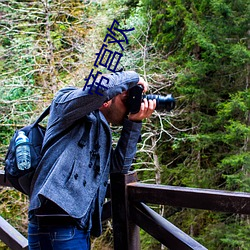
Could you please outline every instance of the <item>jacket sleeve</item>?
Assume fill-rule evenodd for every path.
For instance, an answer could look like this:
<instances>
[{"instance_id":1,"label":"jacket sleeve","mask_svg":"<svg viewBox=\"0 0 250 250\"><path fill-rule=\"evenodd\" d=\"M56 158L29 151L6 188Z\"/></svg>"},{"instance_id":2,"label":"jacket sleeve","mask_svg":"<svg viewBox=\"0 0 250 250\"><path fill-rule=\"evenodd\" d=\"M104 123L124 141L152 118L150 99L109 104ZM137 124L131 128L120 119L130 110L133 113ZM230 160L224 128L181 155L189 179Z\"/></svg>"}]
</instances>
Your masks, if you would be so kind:
<instances>
[{"instance_id":1,"label":"jacket sleeve","mask_svg":"<svg viewBox=\"0 0 250 250\"><path fill-rule=\"evenodd\" d=\"M139 80L138 74L132 71L125 71L123 72L113 73L105 76L110 81L100 84L106 88L103 88L97 85L93 86L91 93L89 93L89 88L84 89L75 89L71 88L63 89L59 91L55 98L55 107L57 114L65 120L64 125L69 121L73 121L77 120L87 114L101 107L102 104L106 101L136 85ZM98 90L96 93L97 88L98 86Z\"/></svg>"},{"instance_id":2,"label":"jacket sleeve","mask_svg":"<svg viewBox=\"0 0 250 250\"><path fill-rule=\"evenodd\" d=\"M102 95L95 93L96 86L94 86L92 90L93 94L90 94L88 87L84 90L73 87L64 88L59 91L56 95L52 103L51 107L51 111L48 123L46 135L48 139L55 136L55 130L58 134L69 128L77 121L96 109L100 108L102 104L106 101L136 85L139 80L139 76L136 72L132 71L126 71L122 72L114 73L104 76L110 80L105 84L106 88L103 88ZM102 92L101 91L99 86L98 93Z\"/></svg>"},{"instance_id":3,"label":"jacket sleeve","mask_svg":"<svg viewBox=\"0 0 250 250\"><path fill-rule=\"evenodd\" d=\"M126 174L129 170L135 156L137 149L137 144L140 138L141 132L142 123L140 122L134 122L127 119L125 119L124 122L122 131L119 140L115 149L112 153L111 160L111 172L120 172Z\"/></svg>"}]
</instances>

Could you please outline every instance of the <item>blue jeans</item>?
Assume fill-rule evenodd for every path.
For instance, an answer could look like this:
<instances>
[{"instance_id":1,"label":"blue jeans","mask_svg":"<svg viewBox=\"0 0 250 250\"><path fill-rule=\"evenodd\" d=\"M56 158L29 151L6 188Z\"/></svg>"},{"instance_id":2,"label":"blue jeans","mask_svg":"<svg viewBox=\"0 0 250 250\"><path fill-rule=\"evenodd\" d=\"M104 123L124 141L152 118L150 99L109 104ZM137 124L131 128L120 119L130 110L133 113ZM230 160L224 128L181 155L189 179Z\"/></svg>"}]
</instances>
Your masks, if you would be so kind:
<instances>
[{"instance_id":1,"label":"blue jeans","mask_svg":"<svg viewBox=\"0 0 250 250\"><path fill-rule=\"evenodd\" d=\"M29 223L28 232L28 236L29 250L90 250L90 234L84 232L84 230L79 229L75 226L66 226L60 227L62 226L53 227L49 226L39 228L39 226L33 223Z\"/></svg>"}]
</instances>

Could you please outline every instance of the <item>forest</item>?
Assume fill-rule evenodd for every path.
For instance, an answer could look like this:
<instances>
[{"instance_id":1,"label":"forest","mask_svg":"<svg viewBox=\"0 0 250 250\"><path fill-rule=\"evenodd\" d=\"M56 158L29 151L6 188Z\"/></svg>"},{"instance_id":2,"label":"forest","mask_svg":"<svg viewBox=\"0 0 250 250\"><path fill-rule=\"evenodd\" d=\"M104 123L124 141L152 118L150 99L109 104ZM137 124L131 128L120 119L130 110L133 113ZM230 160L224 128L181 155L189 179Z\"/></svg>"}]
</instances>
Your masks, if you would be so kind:
<instances>
[{"instance_id":1,"label":"forest","mask_svg":"<svg viewBox=\"0 0 250 250\"><path fill-rule=\"evenodd\" d=\"M151 118L143 122L142 141L138 146L138 151L132 167L138 174L141 182L147 183L246 192L250 192L250 17L250 0L59 0L0 0L0 154L0 169L4 170L4 160L9 142L15 130L33 122L50 103L55 93L62 87L71 85L82 88L95 62L96 55L101 49L107 30L115 19L119 24L119 29L132 30L126 33L129 43L123 43L124 51L116 44L109 45L109 49L123 53L118 68L137 71L149 84L149 93L165 96L172 93L176 100L176 108L170 112L156 110ZM250 250L250 216L164 206L152 207L165 218L209 249ZM23 234L27 236L27 219L28 197L13 189L0 187L0 214ZM105 231L101 237L92 239L92 249L112 249L112 221L104 225ZM141 229L141 246L143 250L158 249L166 249ZM120 128L113 126L114 145ZM108 69L101 67L102 73L109 73ZM0 242L0 249L8 249L4 244Z\"/></svg>"}]
</instances>

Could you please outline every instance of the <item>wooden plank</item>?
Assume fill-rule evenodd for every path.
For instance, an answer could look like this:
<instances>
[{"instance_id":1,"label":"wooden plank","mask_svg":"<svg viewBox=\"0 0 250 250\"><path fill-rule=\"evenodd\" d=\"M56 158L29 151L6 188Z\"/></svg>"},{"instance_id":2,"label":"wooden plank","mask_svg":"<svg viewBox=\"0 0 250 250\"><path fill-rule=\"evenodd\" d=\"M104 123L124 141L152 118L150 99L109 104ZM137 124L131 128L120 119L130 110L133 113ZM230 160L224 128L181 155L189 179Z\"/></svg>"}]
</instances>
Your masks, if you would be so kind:
<instances>
[{"instance_id":1,"label":"wooden plank","mask_svg":"<svg viewBox=\"0 0 250 250\"><path fill-rule=\"evenodd\" d=\"M138 226L139 226L167 247L172 250L188 250L192 249L199 250L205 250L207 249L171 223L162 217L149 207L142 203L137 203L130 206L130 212L131 216Z\"/></svg>"},{"instance_id":2,"label":"wooden plank","mask_svg":"<svg viewBox=\"0 0 250 250\"><path fill-rule=\"evenodd\" d=\"M0 216L0 238L6 245L12 249L17 250L28 249L28 240L13 227L5 220Z\"/></svg>"},{"instance_id":3,"label":"wooden plank","mask_svg":"<svg viewBox=\"0 0 250 250\"><path fill-rule=\"evenodd\" d=\"M133 222L129 216L128 208L127 185L128 183L133 182L137 180L137 175L134 173L127 174L114 173L116 174L111 174L110 178L111 182L111 189L112 217L113 225L114 247L115 250L136 250L140 249L139 227Z\"/></svg>"},{"instance_id":4,"label":"wooden plank","mask_svg":"<svg viewBox=\"0 0 250 250\"><path fill-rule=\"evenodd\" d=\"M6 181L3 179L5 179L4 176L4 171L2 170L0 170L0 186L7 186L12 187L11 183L6 179Z\"/></svg>"},{"instance_id":5,"label":"wooden plank","mask_svg":"<svg viewBox=\"0 0 250 250\"><path fill-rule=\"evenodd\" d=\"M139 202L158 204L181 207L210 210L215 211L236 213L243 214L250 214L250 193L224 191L209 189L190 188L173 186L158 185L137 183L129 183L128 188L129 200Z\"/></svg>"}]
</instances>

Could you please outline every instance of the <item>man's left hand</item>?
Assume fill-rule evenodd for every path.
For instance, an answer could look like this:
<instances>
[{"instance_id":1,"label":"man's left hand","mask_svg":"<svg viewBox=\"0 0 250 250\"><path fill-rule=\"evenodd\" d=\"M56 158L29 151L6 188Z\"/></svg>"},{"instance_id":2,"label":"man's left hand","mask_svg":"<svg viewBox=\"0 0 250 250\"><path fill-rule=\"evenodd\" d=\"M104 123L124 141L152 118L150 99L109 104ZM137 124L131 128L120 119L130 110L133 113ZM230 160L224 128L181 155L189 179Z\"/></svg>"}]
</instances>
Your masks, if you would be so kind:
<instances>
[{"instance_id":1,"label":"man's left hand","mask_svg":"<svg viewBox=\"0 0 250 250\"><path fill-rule=\"evenodd\" d=\"M139 112L135 114L129 114L128 119L132 121L141 121L146 118L149 118L152 114L156 107L156 100L148 100L145 98L144 98L141 104L141 107Z\"/></svg>"}]
</instances>

